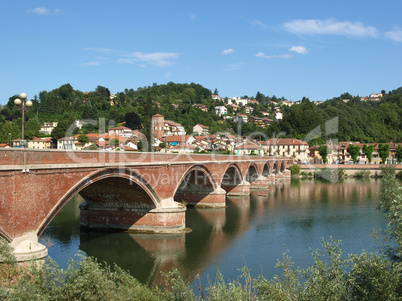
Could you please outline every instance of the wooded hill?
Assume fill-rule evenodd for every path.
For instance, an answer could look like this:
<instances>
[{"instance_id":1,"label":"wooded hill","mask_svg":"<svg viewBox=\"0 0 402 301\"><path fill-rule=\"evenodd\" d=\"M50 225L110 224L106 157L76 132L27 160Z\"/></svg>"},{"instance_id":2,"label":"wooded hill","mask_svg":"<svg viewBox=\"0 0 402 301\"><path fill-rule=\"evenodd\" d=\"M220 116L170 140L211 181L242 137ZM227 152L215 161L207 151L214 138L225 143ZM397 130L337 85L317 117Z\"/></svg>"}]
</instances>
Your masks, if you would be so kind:
<instances>
[{"instance_id":1,"label":"wooded hill","mask_svg":"<svg viewBox=\"0 0 402 301\"><path fill-rule=\"evenodd\" d=\"M110 92L106 87L98 86L93 93L74 90L70 83L48 92L43 91L33 98L33 106L26 116L25 131L25 139L31 139L39 134L39 126L44 122L58 121L60 125L55 139L62 135L65 126L76 120L104 118L108 127L126 121L129 127L140 129L149 136L151 116L158 113L164 115L166 119L181 123L188 133L192 133L192 127L199 123L209 127L211 133L224 132L245 135L251 135L255 138L289 137L308 140L310 144L322 143L330 137L341 141L380 142L402 142L402 87L384 94L380 102L362 102L359 98L346 93L317 105L305 97L300 104L289 107L280 104L285 98L268 97L258 91L254 98L260 102L254 106L253 116L262 117L261 110L273 114L275 107L282 106L283 119L275 122L267 128L262 128L250 122L239 125L230 120L225 120L214 113L214 106L224 105L223 101L217 101L212 99L210 90L198 84L179 84L170 82L165 85L157 85L118 92L112 100ZM10 97L9 102L0 110L0 142L7 143L10 138L15 139L21 136L21 114L13 103L17 95ZM80 132L87 133L99 130L97 125L84 125ZM332 127L329 132L325 123L338 116L337 128ZM204 104L208 106L208 112L204 112L192 106L195 104ZM320 127L321 135L312 135L319 137L314 139L308 133ZM227 114L234 114L230 107ZM343 101L349 99L348 104ZM275 101L278 105L270 102Z\"/></svg>"}]
</instances>

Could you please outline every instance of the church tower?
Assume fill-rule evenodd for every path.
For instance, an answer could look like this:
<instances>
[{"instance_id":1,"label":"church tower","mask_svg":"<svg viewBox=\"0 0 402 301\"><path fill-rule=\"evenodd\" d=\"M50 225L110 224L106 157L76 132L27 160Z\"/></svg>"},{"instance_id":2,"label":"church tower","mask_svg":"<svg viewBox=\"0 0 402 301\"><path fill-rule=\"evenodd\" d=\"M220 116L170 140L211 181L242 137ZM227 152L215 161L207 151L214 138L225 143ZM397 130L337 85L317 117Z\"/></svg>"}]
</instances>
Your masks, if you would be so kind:
<instances>
[{"instance_id":1,"label":"church tower","mask_svg":"<svg viewBox=\"0 0 402 301\"><path fill-rule=\"evenodd\" d=\"M164 124L165 124L164 120L164 116L159 114L157 114L152 116L152 129L153 137L157 138L161 140L163 138L164 134Z\"/></svg>"}]
</instances>

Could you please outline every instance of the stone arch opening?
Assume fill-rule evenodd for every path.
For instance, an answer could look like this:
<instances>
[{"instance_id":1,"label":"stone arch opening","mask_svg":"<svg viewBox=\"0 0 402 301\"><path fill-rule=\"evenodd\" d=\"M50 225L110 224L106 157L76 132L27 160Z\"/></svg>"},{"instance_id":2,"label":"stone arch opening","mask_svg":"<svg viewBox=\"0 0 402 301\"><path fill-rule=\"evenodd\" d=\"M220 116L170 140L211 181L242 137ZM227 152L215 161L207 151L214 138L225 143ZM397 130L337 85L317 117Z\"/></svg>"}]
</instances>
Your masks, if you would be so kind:
<instances>
[{"instance_id":1,"label":"stone arch opening","mask_svg":"<svg viewBox=\"0 0 402 301\"><path fill-rule=\"evenodd\" d=\"M262 176L267 177L269 177L271 173L270 166L268 163L266 163L263 168L262 175Z\"/></svg>"},{"instance_id":2,"label":"stone arch opening","mask_svg":"<svg viewBox=\"0 0 402 301\"><path fill-rule=\"evenodd\" d=\"M83 179L68 191L58 202L47 218L42 224L38 232L39 237L57 214L75 195L79 194L86 201L80 205L81 213L80 224L82 228L109 230L128 230L149 211L158 207L159 201L158 197L146 180L134 172L128 169L106 169L95 172ZM130 214L126 212L135 212L135 214ZM91 215L93 219L88 221Z\"/></svg>"},{"instance_id":3,"label":"stone arch opening","mask_svg":"<svg viewBox=\"0 0 402 301\"><path fill-rule=\"evenodd\" d=\"M274 174L278 174L279 171L277 162L275 162L273 166L272 173Z\"/></svg>"},{"instance_id":4,"label":"stone arch opening","mask_svg":"<svg viewBox=\"0 0 402 301\"><path fill-rule=\"evenodd\" d=\"M215 191L217 185L215 183L208 169L202 166L194 166L187 170L187 171L182 178L178 186L174 195L174 201L184 203L190 206L199 206L203 205L207 206L207 203L209 203L209 198Z\"/></svg>"},{"instance_id":5,"label":"stone arch opening","mask_svg":"<svg viewBox=\"0 0 402 301\"><path fill-rule=\"evenodd\" d=\"M285 162L282 162L280 165L280 172L286 171L285 170L286 167Z\"/></svg>"},{"instance_id":6,"label":"stone arch opening","mask_svg":"<svg viewBox=\"0 0 402 301\"><path fill-rule=\"evenodd\" d=\"M241 184L242 182L242 178L241 173L237 165L230 165L227 169L225 173L222 178L221 187L223 189L227 192L229 192L237 186Z\"/></svg>"},{"instance_id":7,"label":"stone arch opening","mask_svg":"<svg viewBox=\"0 0 402 301\"><path fill-rule=\"evenodd\" d=\"M251 164L247 171L246 179L250 184L257 180L259 177L259 175L257 167L253 164Z\"/></svg>"}]
</instances>

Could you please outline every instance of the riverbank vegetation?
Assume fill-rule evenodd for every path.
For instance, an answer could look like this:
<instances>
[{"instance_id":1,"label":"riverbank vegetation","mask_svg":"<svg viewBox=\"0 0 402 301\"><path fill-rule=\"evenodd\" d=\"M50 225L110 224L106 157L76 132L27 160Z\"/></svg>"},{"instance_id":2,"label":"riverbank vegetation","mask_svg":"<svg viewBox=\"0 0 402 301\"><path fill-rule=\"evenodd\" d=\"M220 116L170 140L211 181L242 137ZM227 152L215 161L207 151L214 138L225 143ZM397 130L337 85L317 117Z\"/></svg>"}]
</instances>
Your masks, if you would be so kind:
<instances>
[{"instance_id":1,"label":"riverbank vegetation","mask_svg":"<svg viewBox=\"0 0 402 301\"><path fill-rule=\"evenodd\" d=\"M4 241L0 242L0 255L4 262L0 267L0 300L181 300L385 300L402 300L402 190L395 176L395 170L387 166L383 171L382 184L380 194L380 207L388 220L388 229L379 232L378 238L384 242L378 252L353 254L347 256L343 253L341 241L332 238L328 241L322 241L322 248L312 251L313 263L306 268L297 268L287 250L276 265L280 274L269 280L262 275L253 279L247 267L242 268L238 279L227 280L218 271L215 280L204 287L199 286L199 290L194 291L192 285L185 282L178 271L174 270L164 275L164 284L151 288L140 283L126 272L116 266L113 269L89 257L83 257L78 261L71 261L67 270L59 269L53 260L47 259L45 264L33 264L27 267L22 267L16 264L9 247Z\"/></svg>"}]
</instances>

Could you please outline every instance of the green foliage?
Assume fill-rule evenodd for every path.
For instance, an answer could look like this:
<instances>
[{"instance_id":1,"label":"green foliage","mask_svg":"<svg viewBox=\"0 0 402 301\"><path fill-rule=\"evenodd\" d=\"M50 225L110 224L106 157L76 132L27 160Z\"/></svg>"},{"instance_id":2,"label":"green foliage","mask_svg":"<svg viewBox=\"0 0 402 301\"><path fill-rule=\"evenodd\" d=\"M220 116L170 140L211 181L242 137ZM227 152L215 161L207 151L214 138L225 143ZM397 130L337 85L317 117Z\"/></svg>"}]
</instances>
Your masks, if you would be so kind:
<instances>
[{"instance_id":1,"label":"green foliage","mask_svg":"<svg viewBox=\"0 0 402 301\"><path fill-rule=\"evenodd\" d=\"M327 163L328 149L329 148L325 145L321 145L318 150L320 155L321 156L324 163Z\"/></svg>"},{"instance_id":2,"label":"green foliage","mask_svg":"<svg viewBox=\"0 0 402 301\"><path fill-rule=\"evenodd\" d=\"M372 161L372 154L374 150L374 146L372 145L363 145L363 152L367 157L370 164Z\"/></svg>"},{"instance_id":3,"label":"green foliage","mask_svg":"<svg viewBox=\"0 0 402 301\"><path fill-rule=\"evenodd\" d=\"M291 172L292 175L298 175L300 174L301 166L298 164L294 164L288 167Z\"/></svg>"},{"instance_id":4,"label":"green foliage","mask_svg":"<svg viewBox=\"0 0 402 301\"><path fill-rule=\"evenodd\" d=\"M359 156L360 152L360 147L357 145L349 144L347 150L347 151L351 156L354 163L358 162L357 161L357 157Z\"/></svg>"},{"instance_id":5,"label":"green foliage","mask_svg":"<svg viewBox=\"0 0 402 301\"><path fill-rule=\"evenodd\" d=\"M363 171L365 170L357 172L354 175L355 178L368 179L370 176L370 171Z\"/></svg>"},{"instance_id":6,"label":"green foliage","mask_svg":"<svg viewBox=\"0 0 402 301\"><path fill-rule=\"evenodd\" d=\"M98 148L96 144L92 144L89 148L89 150L98 150Z\"/></svg>"},{"instance_id":7,"label":"green foliage","mask_svg":"<svg viewBox=\"0 0 402 301\"><path fill-rule=\"evenodd\" d=\"M398 145L396 148L396 152L395 156L398 162L402 162L402 145Z\"/></svg>"},{"instance_id":8,"label":"green foliage","mask_svg":"<svg viewBox=\"0 0 402 301\"><path fill-rule=\"evenodd\" d=\"M77 139L78 141L79 142L85 144L89 142L90 140L88 136L84 134L80 134Z\"/></svg>"},{"instance_id":9,"label":"green foliage","mask_svg":"<svg viewBox=\"0 0 402 301\"><path fill-rule=\"evenodd\" d=\"M119 144L119 140L120 139L115 138L111 139L109 143L111 147L117 147Z\"/></svg>"},{"instance_id":10,"label":"green foliage","mask_svg":"<svg viewBox=\"0 0 402 301\"><path fill-rule=\"evenodd\" d=\"M389 240L397 242L395 247L391 246L388 247L388 252L392 259L402 262L402 189L395 178L395 168L389 166L382 169L382 184L380 192L380 208L385 214L389 222L388 226L387 235Z\"/></svg>"},{"instance_id":11,"label":"green foliage","mask_svg":"<svg viewBox=\"0 0 402 301\"><path fill-rule=\"evenodd\" d=\"M390 148L388 144L381 144L380 143L378 152L380 157L381 158L383 163L386 163L386 161L389 156L389 154Z\"/></svg>"}]
</instances>

